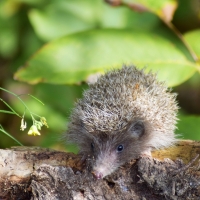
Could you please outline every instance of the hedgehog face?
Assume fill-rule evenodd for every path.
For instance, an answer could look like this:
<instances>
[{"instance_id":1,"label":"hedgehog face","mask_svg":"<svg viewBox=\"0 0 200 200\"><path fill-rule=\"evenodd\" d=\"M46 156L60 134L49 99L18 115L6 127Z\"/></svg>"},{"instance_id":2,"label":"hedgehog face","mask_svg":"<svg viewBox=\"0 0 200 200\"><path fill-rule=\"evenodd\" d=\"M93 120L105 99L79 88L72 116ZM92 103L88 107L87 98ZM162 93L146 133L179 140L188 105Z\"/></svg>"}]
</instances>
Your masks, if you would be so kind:
<instances>
[{"instance_id":1,"label":"hedgehog face","mask_svg":"<svg viewBox=\"0 0 200 200\"><path fill-rule=\"evenodd\" d=\"M120 166L131 159L137 158L141 152L142 148L141 144L146 136L145 124L141 121L137 121L132 123L123 130L117 131L113 134L107 133L101 133L103 132L98 133L98 137L96 137L87 144L90 148L90 154L94 160L92 172L94 176L98 179L100 179L110 174L114 171Z\"/></svg>"}]
</instances>

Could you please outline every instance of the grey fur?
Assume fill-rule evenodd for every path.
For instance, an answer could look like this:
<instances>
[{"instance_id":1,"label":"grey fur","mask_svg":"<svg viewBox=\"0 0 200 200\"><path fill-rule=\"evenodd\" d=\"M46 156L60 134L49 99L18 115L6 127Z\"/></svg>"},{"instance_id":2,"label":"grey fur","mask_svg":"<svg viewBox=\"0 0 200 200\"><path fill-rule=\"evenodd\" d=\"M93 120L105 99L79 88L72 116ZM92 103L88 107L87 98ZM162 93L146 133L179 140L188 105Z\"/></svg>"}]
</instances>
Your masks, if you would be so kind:
<instances>
[{"instance_id":1,"label":"grey fur","mask_svg":"<svg viewBox=\"0 0 200 200\"><path fill-rule=\"evenodd\" d=\"M149 151L153 148L157 149L173 145L176 141L174 133L176 126L178 106L175 99L177 95L170 92L163 82L157 82L155 74L151 73L145 74L144 70L139 70L134 66L123 66L122 69L113 70L100 77L96 83L90 85L89 89L83 93L83 98L78 101L75 108L71 114L70 121L66 135L66 140L77 144L80 149L80 153L84 156L90 155L94 157L94 165L92 169L103 172L103 177L109 174L125 162L129 160L137 157L142 153ZM145 132L139 137L134 137L130 130L133 123L142 122L145 128ZM116 152L116 147L122 143L124 148L123 152ZM93 143L94 148L90 147Z\"/></svg>"}]
</instances>

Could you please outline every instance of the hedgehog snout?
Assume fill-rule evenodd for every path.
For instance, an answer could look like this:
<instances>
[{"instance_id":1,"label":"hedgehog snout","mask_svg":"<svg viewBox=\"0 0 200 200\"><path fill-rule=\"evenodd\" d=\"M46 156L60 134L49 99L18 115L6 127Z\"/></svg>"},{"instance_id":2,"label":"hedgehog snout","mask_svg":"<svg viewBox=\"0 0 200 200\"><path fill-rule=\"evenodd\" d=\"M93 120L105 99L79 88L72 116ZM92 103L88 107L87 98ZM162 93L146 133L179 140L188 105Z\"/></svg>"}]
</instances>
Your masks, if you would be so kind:
<instances>
[{"instance_id":1,"label":"hedgehog snout","mask_svg":"<svg viewBox=\"0 0 200 200\"><path fill-rule=\"evenodd\" d=\"M103 174L101 172L94 170L96 171L92 171L93 176L97 179L102 179L103 178Z\"/></svg>"},{"instance_id":2,"label":"hedgehog snout","mask_svg":"<svg viewBox=\"0 0 200 200\"><path fill-rule=\"evenodd\" d=\"M104 152L100 152L100 153L97 157L94 164L92 171L93 176L98 179L101 179L115 171L118 167L118 156L116 151L102 151Z\"/></svg>"}]
</instances>

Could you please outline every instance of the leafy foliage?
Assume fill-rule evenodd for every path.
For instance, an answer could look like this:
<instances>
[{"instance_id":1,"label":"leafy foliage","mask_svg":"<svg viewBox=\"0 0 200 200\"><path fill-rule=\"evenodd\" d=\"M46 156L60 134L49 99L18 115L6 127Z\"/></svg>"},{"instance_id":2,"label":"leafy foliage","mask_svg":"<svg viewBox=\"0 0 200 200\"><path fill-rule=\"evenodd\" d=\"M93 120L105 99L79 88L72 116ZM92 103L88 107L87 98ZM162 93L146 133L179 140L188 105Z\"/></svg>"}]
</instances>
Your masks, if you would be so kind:
<instances>
[{"instance_id":1,"label":"leafy foliage","mask_svg":"<svg viewBox=\"0 0 200 200\"><path fill-rule=\"evenodd\" d=\"M39 115L47 117L51 130L48 130L49 137L44 136L37 141L38 145L50 146L57 148L56 144L57 142L55 132L62 133L66 128L66 122L75 100L81 97L82 90L88 87L82 82L87 82L91 75L98 73L103 73L109 69L121 67L122 63L129 64L134 64L140 68L146 66L146 70L152 70L158 72L158 78L163 81L166 81L169 87L175 87L176 92L179 92L179 87L185 84L190 84L193 79L194 75L199 74L200 64L200 48L198 42L200 39L200 20L199 16L200 10L194 9L198 4L197 0L186 2L191 6L186 16L190 19L189 15L195 16L197 22L196 30L190 30L190 21L184 23L188 28L184 26L185 33L181 33L178 26L183 22L180 20L185 14L180 11L184 5L174 0L155 1L151 0L132 0L112 1L110 4L100 0L9 0L11 1L2 0L0 3L0 27L2 31L0 33L0 54L2 59L1 63L8 63L4 66L9 68L10 71L14 72L14 79L23 82L19 84L11 79L5 78L7 87L11 90L16 90L19 94L27 91L45 102L46 106L36 105L32 99L27 100L28 106L33 108ZM181 133L191 139L200 137L193 137L193 134L199 130L197 124L200 118L198 115L194 117L190 117L188 113L181 109L181 119L178 126ZM10 98L12 104L19 113L20 105ZM183 124L186 120L190 131ZM198 79L195 83L196 89L200 82ZM38 84L33 86L28 84Z\"/></svg>"}]
</instances>

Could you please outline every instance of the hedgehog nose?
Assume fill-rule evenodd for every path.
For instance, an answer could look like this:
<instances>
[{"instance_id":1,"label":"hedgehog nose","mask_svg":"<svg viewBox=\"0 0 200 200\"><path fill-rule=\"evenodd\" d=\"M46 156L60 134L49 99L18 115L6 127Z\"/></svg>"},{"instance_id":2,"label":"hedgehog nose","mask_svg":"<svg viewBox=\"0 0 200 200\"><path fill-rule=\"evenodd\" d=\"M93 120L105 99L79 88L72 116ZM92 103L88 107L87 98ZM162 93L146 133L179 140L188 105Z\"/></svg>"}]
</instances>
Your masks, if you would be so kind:
<instances>
[{"instance_id":1,"label":"hedgehog nose","mask_svg":"<svg viewBox=\"0 0 200 200\"><path fill-rule=\"evenodd\" d=\"M93 171L92 173L95 178L98 179L102 179L103 178L103 174L102 173L97 171Z\"/></svg>"}]
</instances>

